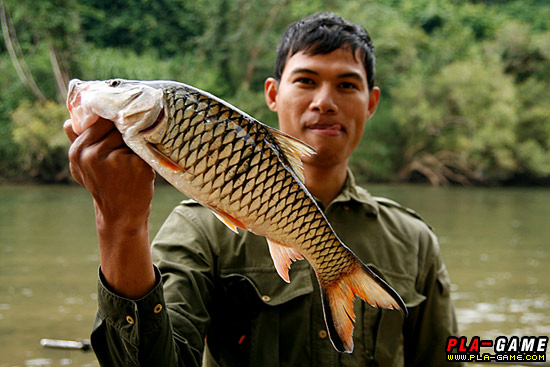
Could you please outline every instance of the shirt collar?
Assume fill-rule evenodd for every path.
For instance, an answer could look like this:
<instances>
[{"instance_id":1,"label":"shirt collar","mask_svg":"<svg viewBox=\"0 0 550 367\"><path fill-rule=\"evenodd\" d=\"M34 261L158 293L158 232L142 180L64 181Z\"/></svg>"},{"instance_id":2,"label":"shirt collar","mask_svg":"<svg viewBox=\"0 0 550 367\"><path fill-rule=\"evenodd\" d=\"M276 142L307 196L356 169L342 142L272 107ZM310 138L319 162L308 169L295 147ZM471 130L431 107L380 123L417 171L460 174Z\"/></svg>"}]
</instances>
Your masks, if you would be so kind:
<instances>
[{"instance_id":1,"label":"shirt collar","mask_svg":"<svg viewBox=\"0 0 550 367\"><path fill-rule=\"evenodd\" d=\"M331 203L329 206L335 203L342 202L347 202L354 201L359 203L363 205L366 210L369 214L377 216L379 212L378 204L373 198L367 190L357 185L353 174L348 166L346 180L343 187L341 191Z\"/></svg>"}]
</instances>

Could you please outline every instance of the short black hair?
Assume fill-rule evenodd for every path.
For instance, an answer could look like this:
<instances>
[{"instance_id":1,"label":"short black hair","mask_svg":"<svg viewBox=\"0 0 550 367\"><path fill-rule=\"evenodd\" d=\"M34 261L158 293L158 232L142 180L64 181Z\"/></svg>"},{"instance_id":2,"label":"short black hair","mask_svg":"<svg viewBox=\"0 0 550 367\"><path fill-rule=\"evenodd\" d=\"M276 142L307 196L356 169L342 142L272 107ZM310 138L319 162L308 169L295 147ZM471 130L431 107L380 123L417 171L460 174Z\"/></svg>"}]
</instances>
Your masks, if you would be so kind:
<instances>
[{"instance_id":1,"label":"short black hair","mask_svg":"<svg viewBox=\"0 0 550 367\"><path fill-rule=\"evenodd\" d=\"M274 76L276 80L280 81L286 63L289 58L301 51L308 55L326 54L343 47L349 47L353 55L358 50L363 59L366 72L369 91L373 88L375 77L375 59L373 43L366 29L359 25L351 22L333 13L321 12L309 16L290 25L283 35L278 45L274 71Z\"/></svg>"}]
</instances>

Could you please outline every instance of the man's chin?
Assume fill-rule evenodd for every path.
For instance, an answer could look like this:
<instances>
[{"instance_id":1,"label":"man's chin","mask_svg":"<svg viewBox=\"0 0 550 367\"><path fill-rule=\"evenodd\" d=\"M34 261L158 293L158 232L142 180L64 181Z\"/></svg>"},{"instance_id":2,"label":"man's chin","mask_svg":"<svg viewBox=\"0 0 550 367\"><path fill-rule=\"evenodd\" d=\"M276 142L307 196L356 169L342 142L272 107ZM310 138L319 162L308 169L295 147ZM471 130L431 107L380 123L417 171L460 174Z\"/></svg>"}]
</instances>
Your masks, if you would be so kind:
<instances>
[{"instance_id":1,"label":"man's chin","mask_svg":"<svg viewBox=\"0 0 550 367\"><path fill-rule=\"evenodd\" d=\"M328 168L332 167L336 165L342 164L343 160L341 157L341 155L333 151L329 152L324 150L320 150L315 155L308 157L302 157L302 162L303 160L304 165L308 165L316 167Z\"/></svg>"}]
</instances>

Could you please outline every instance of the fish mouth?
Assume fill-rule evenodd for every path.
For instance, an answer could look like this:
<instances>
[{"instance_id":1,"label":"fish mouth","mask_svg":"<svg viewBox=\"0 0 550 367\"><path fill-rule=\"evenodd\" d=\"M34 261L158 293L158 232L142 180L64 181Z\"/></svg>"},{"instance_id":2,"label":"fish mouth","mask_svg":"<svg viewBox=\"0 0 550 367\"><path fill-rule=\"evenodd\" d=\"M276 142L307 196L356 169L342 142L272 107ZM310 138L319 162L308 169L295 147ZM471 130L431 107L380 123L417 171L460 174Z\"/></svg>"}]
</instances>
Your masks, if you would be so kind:
<instances>
[{"instance_id":1,"label":"fish mouth","mask_svg":"<svg viewBox=\"0 0 550 367\"><path fill-rule=\"evenodd\" d=\"M67 103L67 107L69 110L72 108L78 107L80 104L80 94L81 90L82 89L78 88L81 81L77 79L73 79L69 82L68 93Z\"/></svg>"},{"instance_id":2,"label":"fish mouth","mask_svg":"<svg viewBox=\"0 0 550 367\"><path fill-rule=\"evenodd\" d=\"M80 135L87 127L92 125L99 119L99 115L94 113L84 106L81 102L81 96L82 90L76 90L73 85L69 92L69 97L67 101L67 108L69 111L72 122L73 129L76 134Z\"/></svg>"}]
</instances>

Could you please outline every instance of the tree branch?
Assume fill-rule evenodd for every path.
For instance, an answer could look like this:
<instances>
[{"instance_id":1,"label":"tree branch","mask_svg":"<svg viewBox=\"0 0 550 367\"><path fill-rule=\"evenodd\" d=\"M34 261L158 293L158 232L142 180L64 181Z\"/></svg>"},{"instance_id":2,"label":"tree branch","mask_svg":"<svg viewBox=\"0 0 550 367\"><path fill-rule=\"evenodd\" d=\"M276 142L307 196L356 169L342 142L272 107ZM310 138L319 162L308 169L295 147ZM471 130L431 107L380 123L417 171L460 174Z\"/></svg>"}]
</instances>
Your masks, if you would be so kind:
<instances>
[{"instance_id":1,"label":"tree branch","mask_svg":"<svg viewBox=\"0 0 550 367\"><path fill-rule=\"evenodd\" d=\"M57 54L55 49L53 45L51 45L49 51L50 59L55 77L58 93L58 98L65 100L67 93L67 89L68 79L66 75L61 68L59 64Z\"/></svg>"},{"instance_id":2,"label":"tree branch","mask_svg":"<svg viewBox=\"0 0 550 367\"><path fill-rule=\"evenodd\" d=\"M47 100L38 87L35 82L30 71L27 66L23 58L19 58L14 47L18 47L17 39L9 15L6 11L2 0L0 0L0 19L2 30L4 40L13 65L22 83L31 90L36 97L42 102L46 102Z\"/></svg>"},{"instance_id":3,"label":"tree branch","mask_svg":"<svg viewBox=\"0 0 550 367\"><path fill-rule=\"evenodd\" d=\"M258 58L268 33L271 28L272 27L277 16L284 7L288 4L289 0L283 0L278 3L274 6L272 8L265 23L261 33L257 40L255 47L251 50L248 64L247 65L245 78L243 84L243 89L249 91L252 80L253 74L256 64Z\"/></svg>"}]
</instances>

